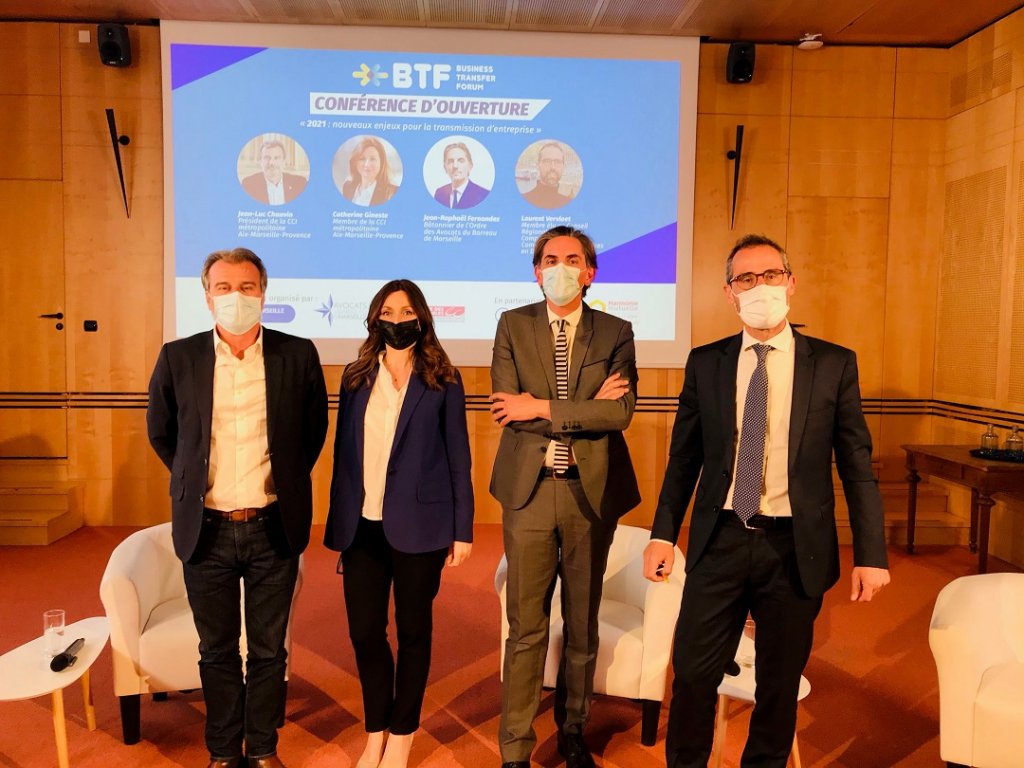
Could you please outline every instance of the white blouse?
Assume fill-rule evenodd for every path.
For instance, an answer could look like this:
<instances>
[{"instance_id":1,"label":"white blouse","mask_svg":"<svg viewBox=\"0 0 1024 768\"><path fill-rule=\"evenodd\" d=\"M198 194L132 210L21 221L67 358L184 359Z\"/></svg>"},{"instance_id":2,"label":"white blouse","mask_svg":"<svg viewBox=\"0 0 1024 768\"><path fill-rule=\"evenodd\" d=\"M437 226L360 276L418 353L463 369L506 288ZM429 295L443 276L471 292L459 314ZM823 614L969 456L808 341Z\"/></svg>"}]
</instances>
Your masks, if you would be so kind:
<instances>
[{"instance_id":1,"label":"white blouse","mask_svg":"<svg viewBox=\"0 0 1024 768\"><path fill-rule=\"evenodd\" d=\"M382 519L382 513L388 466L399 416L408 387L408 379L402 389L395 389L390 375L383 363L384 352L380 352L378 374L370 394L364 418L363 478L364 498L361 514L367 519L378 521Z\"/></svg>"}]
</instances>

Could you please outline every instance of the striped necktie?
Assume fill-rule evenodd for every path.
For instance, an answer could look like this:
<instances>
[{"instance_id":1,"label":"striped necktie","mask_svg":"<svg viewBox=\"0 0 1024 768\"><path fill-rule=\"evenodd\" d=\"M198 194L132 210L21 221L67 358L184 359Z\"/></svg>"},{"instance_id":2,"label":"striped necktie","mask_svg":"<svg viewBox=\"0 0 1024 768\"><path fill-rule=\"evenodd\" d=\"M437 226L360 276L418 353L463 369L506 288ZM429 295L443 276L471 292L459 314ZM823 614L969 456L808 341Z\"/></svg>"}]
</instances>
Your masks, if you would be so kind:
<instances>
[{"instance_id":1,"label":"striped necktie","mask_svg":"<svg viewBox=\"0 0 1024 768\"><path fill-rule=\"evenodd\" d=\"M556 322L557 333L555 341L555 365L557 392L557 399L562 400L568 399L569 390L568 385L569 360L568 351L568 340L566 330L566 320L562 319ZM570 455L569 446L559 440L555 445L554 456L554 467L556 474L563 474L568 467Z\"/></svg>"},{"instance_id":2,"label":"striped necktie","mask_svg":"<svg viewBox=\"0 0 1024 768\"><path fill-rule=\"evenodd\" d=\"M774 347L764 344L755 344L752 348L757 356L757 363L748 385L743 414L737 460L735 484L733 495L733 509L744 524L760 511L760 501L764 478L764 460L767 420L767 406L768 384L766 365L766 355Z\"/></svg>"}]
</instances>

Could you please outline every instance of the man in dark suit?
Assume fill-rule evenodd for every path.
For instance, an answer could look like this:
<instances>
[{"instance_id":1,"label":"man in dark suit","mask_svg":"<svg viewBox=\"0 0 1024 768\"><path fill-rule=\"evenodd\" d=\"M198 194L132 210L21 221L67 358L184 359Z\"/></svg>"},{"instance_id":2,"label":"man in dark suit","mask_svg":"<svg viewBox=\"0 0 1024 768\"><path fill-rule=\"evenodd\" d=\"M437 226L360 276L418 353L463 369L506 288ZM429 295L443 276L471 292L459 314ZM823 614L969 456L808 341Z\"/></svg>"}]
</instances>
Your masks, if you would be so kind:
<instances>
[{"instance_id":1,"label":"man in dark suit","mask_svg":"<svg viewBox=\"0 0 1024 768\"><path fill-rule=\"evenodd\" d=\"M822 596L839 578L839 559L832 474L833 454L847 503L854 542L851 600L869 601L889 580L881 498L871 467L871 439L862 412L855 353L850 350L794 332L785 318L797 284L784 250L765 236L747 235L735 245L726 262L725 297L739 313L744 332L691 351L672 435L667 469L645 555L644 574L653 581L666 577L673 569L673 548L695 485L696 493L686 560L687 578L676 632L673 660L675 674L666 743L669 768L706 768L712 745L716 690L735 652L749 611L756 624L756 702L741 763L742 768L785 768L793 743L799 680L811 650L814 621L822 604Z\"/></svg>"},{"instance_id":2,"label":"man in dark suit","mask_svg":"<svg viewBox=\"0 0 1024 768\"><path fill-rule=\"evenodd\" d=\"M262 144L260 155L262 171L244 178L242 182L243 190L257 201L266 205L283 205L292 202L306 187L307 179L302 176L284 172L285 152L284 145L278 140L268 140Z\"/></svg>"},{"instance_id":3,"label":"man in dark suit","mask_svg":"<svg viewBox=\"0 0 1024 768\"><path fill-rule=\"evenodd\" d=\"M234 768L241 765L244 742L249 767L273 768L282 764L276 756L277 729L284 719L286 654L284 643L300 555L308 543L312 514L311 471L322 448L327 428L327 393L317 353L310 341L260 327L267 277L262 261L250 250L238 248L210 254L201 273L207 301L216 321L216 329L163 345L150 382L147 427L152 446L171 473L172 535L176 553L183 562L185 583L200 640L200 671L207 711L205 734L211 768ZM240 578L244 583L248 657L244 677L240 652Z\"/></svg>"},{"instance_id":4,"label":"man in dark suit","mask_svg":"<svg viewBox=\"0 0 1024 768\"><path fill-rule=\"evenodd\" d=\"M547 300L504 312L498 322L492 362L492 415L503 428L489 490L502 503L505 552L508 562L507 603L509 635L505 642L502 709L498 739L503 763L509 768L527 768L536 737L532 725L538 706L548 642L551 594L556 576L561 576L565 644L558 673L554 708L559 750L570 768L587 768L594 763L582 736L589 714L598 643L597 620L607 555L618 518L640 502L638 486L622 431L630 424L635 405L637 376L632 325L616 317L590 309L582 299L597 270L594 243L583 232L564 226L549 230L536 241L533 260L535 277Z\"/></svg>"},{"instance_id":5,"label":"man in dark suit","mask_svg":"<svg viewBox=\"0 0 1024 768\"><path fill-rule=\"evenodd\" d=\"M489 190L475 183L469 178L473 167L472 157L468 146L462 142L456 142L446 146L443 155L445 170L452 182L437 189L434 194L434 199L446 207L457 209L471 208L482 202L489 195Z\"/></svg>"}]
</instances>

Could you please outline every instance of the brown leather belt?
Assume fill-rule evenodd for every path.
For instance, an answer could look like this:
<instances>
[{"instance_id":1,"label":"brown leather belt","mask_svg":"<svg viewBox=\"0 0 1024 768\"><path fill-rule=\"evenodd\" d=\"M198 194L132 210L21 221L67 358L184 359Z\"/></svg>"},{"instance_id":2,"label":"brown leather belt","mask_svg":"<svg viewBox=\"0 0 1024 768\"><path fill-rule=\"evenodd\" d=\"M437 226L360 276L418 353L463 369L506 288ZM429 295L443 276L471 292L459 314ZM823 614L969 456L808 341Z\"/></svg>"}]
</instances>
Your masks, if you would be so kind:
<instances>
[{"instance_id":1,"label":"brown leather belt","mask_svg":"<svg viewBox=\"0 0 1024 768\"><path fill-rule=\"evenodd\" d=\"M204 511L212 515L222 518L231 522L246 522L264 517L268 515L276 505L272 504L262 508L244 508L227 511L207 508Z\"/></svg>"},{"instance_id":2,"label":"brown leather belt","mask_svg":"<svg viewBox=\"0 0 1024 768\"><path fill-rule=\"evenodd\" d=\"M549 478L563 480L571 479L578 480L580 477L578 465L573 464L567 467L565 471L560 474L556 473L555 469L550 467L543 467L541 474L541 478Z\"/></svg>"}]
</instances>

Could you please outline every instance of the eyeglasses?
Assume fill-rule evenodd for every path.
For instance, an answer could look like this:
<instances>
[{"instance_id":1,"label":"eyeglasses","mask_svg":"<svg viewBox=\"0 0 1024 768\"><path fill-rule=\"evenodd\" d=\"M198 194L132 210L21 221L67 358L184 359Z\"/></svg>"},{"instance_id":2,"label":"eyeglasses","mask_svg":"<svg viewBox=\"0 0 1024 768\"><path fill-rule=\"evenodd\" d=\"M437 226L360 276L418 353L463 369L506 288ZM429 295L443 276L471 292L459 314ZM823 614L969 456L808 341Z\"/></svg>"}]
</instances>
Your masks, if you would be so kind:
<instances>
[{"instance_id":1,"label":"eyeglasses","mask_svg":"<svg viewBox=\"0 0 1024 768\"><path fill-rule=\"evenodd\" d=\"M789 270L770 269L759 273L748 272L737 275L729 281L735 292L741 292L746 291L754 287L758 283L758 278L762 278L764 283L769 286L776 286L783 285L791 274Z\"/></svg>"}]
</instances>

